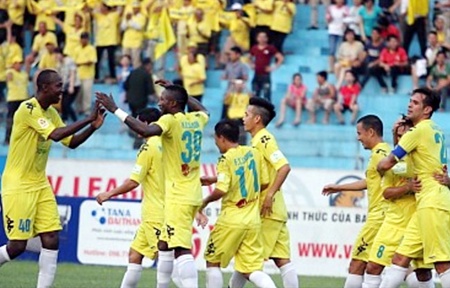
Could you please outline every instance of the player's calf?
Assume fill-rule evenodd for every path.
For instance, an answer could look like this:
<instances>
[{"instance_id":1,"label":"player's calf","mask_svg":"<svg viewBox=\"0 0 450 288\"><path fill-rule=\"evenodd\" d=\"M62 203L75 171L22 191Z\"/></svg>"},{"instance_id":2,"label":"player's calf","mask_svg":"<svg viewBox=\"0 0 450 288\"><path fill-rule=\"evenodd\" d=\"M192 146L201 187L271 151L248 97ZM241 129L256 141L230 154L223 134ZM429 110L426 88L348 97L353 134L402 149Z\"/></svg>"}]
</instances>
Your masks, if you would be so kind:
<instances>
[{"instance_id":1,"label":"player's calf","mask_svg":"<svg viewBox=\"0 0 450 288\"><path fill-rule=\"evenodd\" d=\"M283 286L286 287L299 287L298 278L297 274L295 270L295 266L291 263L290 259L273 258L272 260L273 260L276 265L280 270L280 272L283 282Z\"/></svg>"},{"instance_id":2,"label":"player's calf","mask_svg":"<svg viewBox=\"0 0 450 288\"><path fill-rule=\"evenodd\" d=\"M243 274L244 276L245 277L257 287L262 288L276 288L276 287L273 281L269 275L261 271L256 271L247 274Z\"/></svg>"},{"instance_id":3,"label":"player's calf","mask_svg":"<svg viewBox=\"0 0 450 288\"><path fill-rule=\"evenodd\" d=\"M133 288L137 287L137 285L141 277L142 269L142 265L143 255L136 251L132 248L130 248L129 253L129 263L127 267L127 270L124 276L120 287L123 288Z\"/></svg>"},{"instance_id":4,"label":"player's calf","mask_svg":"<svg viewBox=\"0 0 450 288\"><path fill-rule=\"evenodd\" d=\"M220 263L213 263L207 262L206 264L207 268L206 279L206 287L209 288L219 287L223 287L223 277L222 273L220 269Z\"/></svg>"},{"instance_id":5,"label":"player's calf","mask_svg":"<svg viewBox=\"0 0 450 288\"><path fill-rule=\"evenodd\" d=\"M381 282L381 276L380 276L384 268L384 266L373 262L368 261L366 268L366 272L364 276L364 280L362 286L364 288L378 288Z\"/></svg>"}]
</instances>

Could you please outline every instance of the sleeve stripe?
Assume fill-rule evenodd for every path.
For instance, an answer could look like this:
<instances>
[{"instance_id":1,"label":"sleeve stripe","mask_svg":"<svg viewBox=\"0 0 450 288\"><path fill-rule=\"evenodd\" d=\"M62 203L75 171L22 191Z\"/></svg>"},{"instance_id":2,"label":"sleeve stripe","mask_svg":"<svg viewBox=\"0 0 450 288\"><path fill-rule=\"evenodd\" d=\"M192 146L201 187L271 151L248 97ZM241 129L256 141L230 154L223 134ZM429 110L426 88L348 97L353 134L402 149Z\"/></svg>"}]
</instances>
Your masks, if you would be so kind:
<instances>
[{"instance_id":1,"label":"sleeve stripe","mask_svg":"<svg viewBox=\"0 0 450 288\"><path fill-rule=\"evenodd\" d=\"M402 159L407 153L401 146L397 145L392 152L392 154L398 158L398 159Z\"/></svg>"}]
</instances>

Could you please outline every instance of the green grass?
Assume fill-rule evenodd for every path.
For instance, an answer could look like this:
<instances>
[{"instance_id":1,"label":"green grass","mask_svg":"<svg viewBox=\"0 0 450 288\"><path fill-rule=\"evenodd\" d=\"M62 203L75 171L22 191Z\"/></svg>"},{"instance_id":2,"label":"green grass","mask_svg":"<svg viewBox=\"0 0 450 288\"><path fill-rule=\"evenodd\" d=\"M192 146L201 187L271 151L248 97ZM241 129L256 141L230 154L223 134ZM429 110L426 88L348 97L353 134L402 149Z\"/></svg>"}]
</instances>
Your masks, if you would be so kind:
<instances>
[{"instance_id":1,"label":"green grass","mask_svg":"<svg viewBox=\"0 0 450 288\"><path fill-rule=\"evenodd\" d=\"M57 273L54 285L55 288L77 288L82 287L91 288L106 288L119 287L124 273L125 273L126 267L96 266L71 264L65 263L60 263L58 267ZM0 287L15 288L27 288L35 287L38 271L38 267L37 262L23 261L15 261L3 265L0 269ZM342 287L344 282L343 278L312 277L300 276L300 286L306 288L311 288L315 287L326 288ZM139 287L156 287L156 270L152 269L144 269ZM201 271L199 274L199 287L205 287L205 272ZM282 287L282 282L279 275L271 275L277 287ZM224 284L227 284L231 274L225 272L224 277ZM254 287L250 283L245 287Z\"/></svg>"}]
</instances>

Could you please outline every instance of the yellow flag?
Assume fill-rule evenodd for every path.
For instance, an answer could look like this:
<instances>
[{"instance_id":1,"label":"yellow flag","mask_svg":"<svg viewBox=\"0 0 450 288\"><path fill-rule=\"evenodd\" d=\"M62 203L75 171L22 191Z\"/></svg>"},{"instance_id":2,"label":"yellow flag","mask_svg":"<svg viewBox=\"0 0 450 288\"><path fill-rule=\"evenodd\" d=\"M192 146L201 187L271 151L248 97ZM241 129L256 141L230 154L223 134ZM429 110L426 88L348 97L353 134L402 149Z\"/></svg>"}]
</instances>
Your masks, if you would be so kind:
<instances>
[{"instance_id":1,"label":"yellow flag","mask_svg":"<svg viewBox=\"0 0 450 288\"><path fill-rule=\"evenodd\" d=\"M167 8L163 8L156 27L152 27L152 29L157 29L158 33L157 44L155 48L155 59L159 59L163 55L168 52L171 47L176 43L176 39L175 34L172 27L169 15Z\"/></svg>"}]
</instances>

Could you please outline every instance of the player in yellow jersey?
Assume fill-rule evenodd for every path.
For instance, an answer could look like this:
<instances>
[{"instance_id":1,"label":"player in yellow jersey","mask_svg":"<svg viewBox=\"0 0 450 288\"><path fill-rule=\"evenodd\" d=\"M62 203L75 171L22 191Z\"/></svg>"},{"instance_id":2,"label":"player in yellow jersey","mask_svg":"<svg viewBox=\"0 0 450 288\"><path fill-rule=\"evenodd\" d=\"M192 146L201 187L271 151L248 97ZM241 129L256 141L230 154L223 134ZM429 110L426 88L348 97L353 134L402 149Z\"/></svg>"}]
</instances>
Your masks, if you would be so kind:
<instances>
[{"instance_id":1,"label":"player in yellow jersey","mask_svg":"<svg viewBox=\"0 0 450 288\"><path fill-rule=\"evenodd\" d=\"M173 85L165 80L160 80L156 82L166 87L159 101L159 107L164 115L156 122L151 125L146 125L132 117L117 107L112 98L102 93L97 93L97 98L106 109L113 113L134 131L144 137L161 136L163 151L162 157L165 182L165 200L164 227L161 238L165 240L159 244L160 255L170 254L173 249L176 258L174 268L174 281L180 280L182 287L194 288L198 286L198 277L194 259L191 253L192 239L192 224L195 216L202 203L202 190L200 180L200 159L203 130L209 119L207 111L201 103L192 97L188 96L186 91L182 86ZM158 265L165 266L159 271L167 271L163 277L170 279L173 264L173 260L164 260L160 258ZM194 112L184 113L186 105Z\"/></svg>"},{"instance_id":2,"label":"player in yellow jersey","mask_svg":"<svg viewBox=\"0 0 450 288\"><path fill-rule=\"evenodd\" d=\"M289 232L286 225L287 219L287 212L281 187L290 171L289 163L283 154L279 149L275 137L265 128L275 116L274 106L269 101L255 97L250 99L243 121L245 130L251 134L252 138L251 143L262 155L269 171L269 184L268 188L262 191L260 199L261 217L262 219L261 230L271 232L262 234L264 249L264 258L267 260L272 259L280 270L283 281L284 287L298 287L298 278L294 266L290 261L290 241ZM230 283L230 287L242 287L245 282L243 277L238 273L234 273Z\"/></svg>"},{"instance_id":3,"label":"player in yellow jersey","mask_svg":"<svg viewBox=\"0 0 450 288\"><path fill-rule=\"evenodd\" d=\"M407 116L414 125L401 139L393 151L378 164L378 171L382 174L387 172L400 160L409 155L414 163L414 173L420 182L422 187L419 193L416 193L417 212L408 225L403 239L393 258L391 267L387 272L381 283L380 287L387 287L391 288L400 286L406 274L411 259L418 258L423 258L425 264L433 264L441 280L442 287L446 288L450 287L450 191L448 187L436 181L433 174L442 173L447 163L447 154L443 132L430 118L439 107L440 99L439 95L427 88L420 88L414 90L410 99Z\"/></svg>"},{"instance_id":4,"label":"player in yellow jersey","mask_svg":"<svg viewBox=\"0 0 450 288\"><path fill-rule=\"evenodd\" d=\"M141 147L137 155L137 159L132 171L130 178L118 187L106 192L100 193L97 197L97 201L100 205L115 196L130 192L136 188L141 184L143 188L143 197L141 205L142 212L141 223L137 231L129 251L129 263L126 272L122 281L121 288L130 288L137 287L142 271L142 261L144 256L153 260L156 258L158 250L157 246L163 225L164 217L164 183L162 163L162 149L160 137L151 137ZM148 125L159 120L161 115L160 111L155 108L146 108L138 113L138 119ZM168 285L168 283L158 283L158 288L162 284Z\"/></svg>"},{"instance_id":5,"label":"player in yellow jersey","mask_svg":"<svg viewBox=\"0 0 450 288\"><path fill-rule=\"evenodd\" d=\"M323 189L323 194L328 195L342 191L359 191L367 189L368 202L368 211L366 223L360 231L354 244L349 268L349 272L344 287L346 288L357 287L361 287L363 281L363 277L375 237L384 220L385 204L381 182L381 177L376 169L379 162L387 155L390 150L390 146L383 141L383 124L380 118L375 115L366 115L359 119L356 126L358 141L363 145L364 149L371 150L371 155L366 170L366 178L352 183L336 185L337 184L326 185Z\"/></svg>"},{"instance_id":6,"label":"player in yellow jersey","mask_svg":"<svg viewBox=\"0 0 450 288\"><path fill-rule=\"evenodd\" d=\"M39 274L37 287L48 287L52 286L56 270L59 241L58 233L61 228L60 220L55 197L46 176L45 170L52 142L61 142L70 148L76 148L86 140L102 125L104 117L102 112L97 108L86 118L65 127L57 111L50 105L58 103L62 94L62 79L55 70L43 70L37 77L37 88L36 97L23 102L15 113L9 149L4 172L2 176L2 204L4 228L9 241L6 245L0 247L0 265L15 258L24 252L28 240L36 236L40 236L42 247L39 259ZM90 126L78 134L74 134L86 127Z\"/></svg>"},{"instance_id":7,"label":"player in yellow jersey","mask_svg":"<svg viewBox=\"0 0 450 288\"><path fill-rule=\"evenodd\" d=\"M383 197L388 200L384 221L376 236L371 249L364 279L363 287L368 288L378 288L381 282L381 274L385 267L390 265L392 258L402 239L406 228L409 222L416 210L416 203L414 193L419 192L421 187L420 182L415 179L413 172L413 164L409 156L405 158L394 166L392 170L385 173L382 179L382 183ZM426 268L420 258L416 266L417 279L414 273L408 280L408 285L414 283L416 287L418 279L431 281L431 273L427 270L422 269ZM394 144L397 144L399 139L412 127L412 123L409 121L395 123L393 130Z\"/></svg>"},{"instance_id":8,"label":"player in yellow jersey","mask_svg":"<svg viewBox=\"0 0 450 288\"><path fill-rule=\"evenodd\" d=\"M262 156L257 149L251 147L238 145L239 127L233 120L221 120L215 127L215 142L222 156L218 159L217 170L217 177L202 177L202 184L209 185L216 183L214 191L203 200L202 210L210 203L222 199L221 212L210 235L205 253L206 267L207 265L206 288L223 287L223 278L220 268L226 268L234 256L235 261L234 268L258 287L276 287L270 277L262 271L264 261L263 252L263 245L261 237L261 222L259 206L259 195L262 188L267 187L269 180L268 172ZM206 221L202 221L204 226Z\"/></svg>"}]
</instances>

